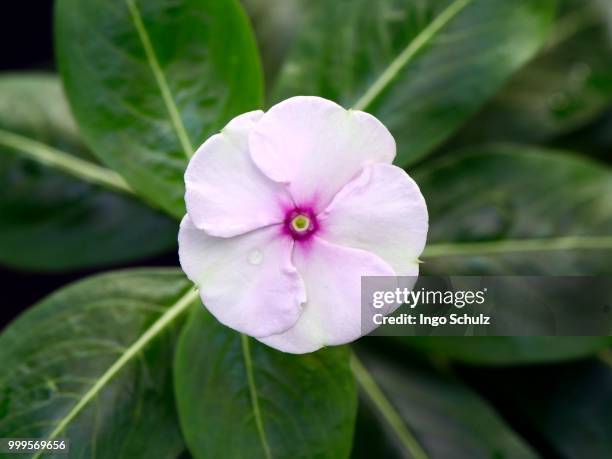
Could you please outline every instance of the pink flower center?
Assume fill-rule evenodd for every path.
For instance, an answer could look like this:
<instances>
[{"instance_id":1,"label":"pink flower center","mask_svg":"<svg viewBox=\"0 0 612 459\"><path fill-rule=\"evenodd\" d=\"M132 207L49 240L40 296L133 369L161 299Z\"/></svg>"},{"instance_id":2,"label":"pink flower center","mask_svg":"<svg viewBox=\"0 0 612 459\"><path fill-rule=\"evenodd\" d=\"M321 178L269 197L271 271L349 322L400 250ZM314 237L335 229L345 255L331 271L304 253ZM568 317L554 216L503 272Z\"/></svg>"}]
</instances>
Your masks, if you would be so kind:
<instances>
[{"instance_id":1,"label":"pink flower center","mask_svg":"<svg viewBox=\"0 0 612 459\"><path fill-rule=\"evenodd\" d=\"M287 212L285 220L285 230L292 236L294 240L303 240L308 238L318 229L318 223L316 217L311 210L297 208Z\"/></svg>"}]
</instances>

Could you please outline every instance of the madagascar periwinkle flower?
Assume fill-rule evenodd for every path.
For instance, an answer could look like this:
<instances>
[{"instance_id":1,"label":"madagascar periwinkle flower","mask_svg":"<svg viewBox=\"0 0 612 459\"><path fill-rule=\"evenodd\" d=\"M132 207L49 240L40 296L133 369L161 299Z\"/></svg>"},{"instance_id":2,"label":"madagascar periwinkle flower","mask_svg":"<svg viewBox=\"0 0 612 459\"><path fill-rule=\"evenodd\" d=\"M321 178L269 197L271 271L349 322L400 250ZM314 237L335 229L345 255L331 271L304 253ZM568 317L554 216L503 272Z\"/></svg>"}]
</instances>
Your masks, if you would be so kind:
<instances>
[{"instance_id":1,"label":"madagascar periwinkle flower","mask_svg":"<svg viewBox=\"0 0 612 459\"><path fill-rule=\"evenodd\" d=\"M391 165L396 149L394 138L382 123L370 114L344 108L328 100L317 97L294 97L277 104L266 112L254 111L236 117L219 133L208 139L195 153L185 173L187 214L182 221L179 234L179 255L183 270L198 287L204 304L220 322L282 351L294 353L312 352L326 345L337 345L353 341L362 335L360 293L361 276L418 276L418 257L424 248L428 226L426 205L417 185L401 168Z\"/></svg>"}]
</instances>

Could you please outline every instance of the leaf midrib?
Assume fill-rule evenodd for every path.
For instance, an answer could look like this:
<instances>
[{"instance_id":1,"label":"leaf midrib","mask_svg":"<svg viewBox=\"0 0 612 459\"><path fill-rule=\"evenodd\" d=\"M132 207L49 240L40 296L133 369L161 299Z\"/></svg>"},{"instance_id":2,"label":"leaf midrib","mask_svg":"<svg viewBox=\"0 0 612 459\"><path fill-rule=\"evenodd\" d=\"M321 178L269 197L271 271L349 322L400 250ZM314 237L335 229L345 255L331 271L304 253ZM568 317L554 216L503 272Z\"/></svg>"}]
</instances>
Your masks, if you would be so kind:
<instances>
[{"instance_id":1,"label":"leaf midrib","mask_svg":"<svg viewBox=\"0 0 612 459\"><path fill-rule=\"evenodd\" d=\"M263 420L259 406L259 399L254 377L252 361L248 336L241 334L241 342L246 374L247 374L247 381L249 388L249 393L251 400L252 408L258 434L266 459L272 459L272 456L265 432Z\"/></svg>"},{"instance_id":2,"label":"leaf midrib","mask_svg":"<svg viewBox=\"0 0 612 459\"><path fill-rule=\"evenodd\" d=\"M409 429L401 416L386 397L370 373L353 351L350 360L351 368L357 381L365 393L379 411L399 440L410 457L414 459L428 459L428 455Z\"/></svg>"},{"instance_id":3,"label":"leaf midrib","mask_svg":"<svg viewBox=\"0 0 612 459\"><path fill-rule=\"evenodd\" d=\"M154 77L169 115L171 123L175 131L184 153L188 159L193 155L194 151L193 145L190 140L171 91L167 80L160 64L136 3L135 0L125 0L130 13L132 22L145 52L146 58Z\"/></svg>"},{"instance_id":4,"label":"leaf midrib","mask_svg":"<svg viewBox=\"0 0 612 459\"><path fill-rule=\"evenodd\" d=\"M358 100L353 104L353 109L358 110L366 110L370 105L386 88L395 78L399 72L411 62L418 53L422 49L455 17L473 0L456 0L447 7L418 34L413 38L396 58L392 60L382 73Z\"/></svg>"},{"instance_id":5,"label":"leaf midrib","mask_svg":"<svg viewBox=\"0 0 612 459\"><path fill-rule=\"evenodd\" d=\"M511 239L492 241L441 243L430 244L425 247L422 258L431 258L449 256L494 255L512 253L521 253L572 250L603 250L612 249L612 236L561 236L563 237L523 239Z\"/></svg>"},{"instance_id":6,"label":"leaf midrib","mask_svg":"<svg viewBox=\"0 0 612 459\"><path fill-rule=\"evenodd\" d=\"M192 303L198 298L198 290L192 287L190 287L185 294L180 297L177 301L148 328L144 332L134 343L127 348L124 352L96 381L82 396L67 414L60 420L55 428L46 438L47 441L51 441L57 438L78 415L98 394L112 379L128 363L140 352L171 323L178 317L187 310ZM33 456L33 459L40 457L41 451Z\"/></svg>"},{"instance_id":7,"label":"leaf midrib","mask_svg":"<svg viewBox=\"0 0 612 459\"><path fill-rule=\"evenodd\" d=\"M113 171L89 161L82 159L51 146L25 136L1 129L0 130L0 144L18 151L31 159L35 160L45 165L56 169L87 182L103 186L116 192L127 194L133 194L132 190L127 183L120 175Z\"/></svg>"}]
</instances>

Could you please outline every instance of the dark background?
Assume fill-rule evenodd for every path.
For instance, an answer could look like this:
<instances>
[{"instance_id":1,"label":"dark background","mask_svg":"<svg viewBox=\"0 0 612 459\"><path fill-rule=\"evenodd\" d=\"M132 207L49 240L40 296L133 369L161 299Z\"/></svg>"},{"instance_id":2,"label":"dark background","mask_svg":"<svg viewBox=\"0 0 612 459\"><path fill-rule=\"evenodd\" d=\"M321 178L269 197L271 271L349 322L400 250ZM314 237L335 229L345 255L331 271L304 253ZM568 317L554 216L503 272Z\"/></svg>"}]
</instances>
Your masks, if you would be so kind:
<instances>
[{"instance_id":1,"label":"dark background","mask_svg":"<svg viewBox=\"0 0 612 459\"><path fill-rule=\"evenodd\" d=\"M37 0L33 1L12 1L3 3L0 18L0 72L36 71L56 71L53 52L53 33L52 29L53 15L53 0ZM0 328L4 328L7 324L28 307L48 294L72 281L112 268L123 268L133 266L157 266L178 265L177 253L171 253L167 255L130 264L108 266L93 270L79 271L57 274L19 272L0 266L0 285L1 289L0 310Z\"/></svg>"},{"instance_id":2,"label":"dark background","mask_svg":"<svg viewBox=\"0 0 612 459\"><path fill-rule=\"evenodd\" d=\"M53 0L38 0L34 1L17 1L3 2L0 18L0 41L2 49L0 56L0 67L1 71L40 69L53 69L52 28L52 18Z\"/></svg>"}]
</instances>

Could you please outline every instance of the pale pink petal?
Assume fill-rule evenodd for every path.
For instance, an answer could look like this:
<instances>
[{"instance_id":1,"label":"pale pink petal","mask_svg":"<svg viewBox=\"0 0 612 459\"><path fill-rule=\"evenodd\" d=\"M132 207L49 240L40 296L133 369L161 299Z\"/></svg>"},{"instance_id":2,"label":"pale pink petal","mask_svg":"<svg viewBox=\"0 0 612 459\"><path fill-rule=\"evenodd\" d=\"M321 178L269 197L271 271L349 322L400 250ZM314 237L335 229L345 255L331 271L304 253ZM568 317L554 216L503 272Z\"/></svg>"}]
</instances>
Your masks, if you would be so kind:
<instances>
[{"instance_id":1,"label":"pale pink petal","mask_svg":"<svg viewBox=\"0 0 612 459\"><path fill-rule=\"evenodd\" d=\"M179 256L182 269L199 288L202 300L207 309L222 323L243 333L256 337L261 337L283 332L295 324L302 312L301 305L306 300L303 283L291 260L293 239L282 236L279 225L264 228L231 238L220 238L211 236L194 226L188 215L182 221L179 233Z\"/></svg>"},{"instance_id":2,"label":"pale pink petal","mask_svg":"<svg viewBox=\"0 0 612 459\"><path fill-rule=\"evenodd\" d=\"M236 117L218 134L211 137L198 149L188 165L185 175L186 189L185 199L188 213L195 226L214 236L229 237L244 233L265 226L283 221L285 209L292 201L284 186L269 179L255 166L248 152L248 135L262 115L263 111L254 111Z\"/></svg>"},{"instance_id":3,"label":"pale pink petal","mask_svg":"<svg viewBox=\"0 0 612 459\"><path fill-rule=\"evenodd\" d=\"M336 193L367 164L380 163L391 163L395 155L395 141L385 126L373 116L363 112L345 109L331 101L317 97L300 96L288 99L274 106L264 114L249 136L250 153L255 163L267 176L276 181L288 184L291 194L298 205L311 208L316 212L322 211Z\"/></svg>"},{"instance_id":4,"label":"pale pink petal","mask_svg":"<svg viewBox=\"0 0 612 459\"><path fill-rule=\"evenodd\" d=\"M338 193L325 211L319 215L320 231L318 235L328 241L336 244L365 250L374 253L390 264L398 276L411 276L418 272L418 258L425 246L428 228L428 214L426 204L417 184L400 167L384 164L367 166L360 175L350 182Z\"/></svg>"},{"instance_id":5,"label":"pale pink petal","mask_svg":"<svg viewBox=\"0 0 612 459\"><path fill-rule=\"evenodd\" d=\"M336 345L350 342L358 338L364 333L361 317L361 276L394 276L392 268L376 255L361 250L338 246L320 239L315 236L305 244L296 244L294 251L294 263L306 286L307 301L303 307L303 313L295 325L284 333L260 339L263 343L285 352L298 353L312 352L326 345Z\"/></svg>"}]
</instances>

